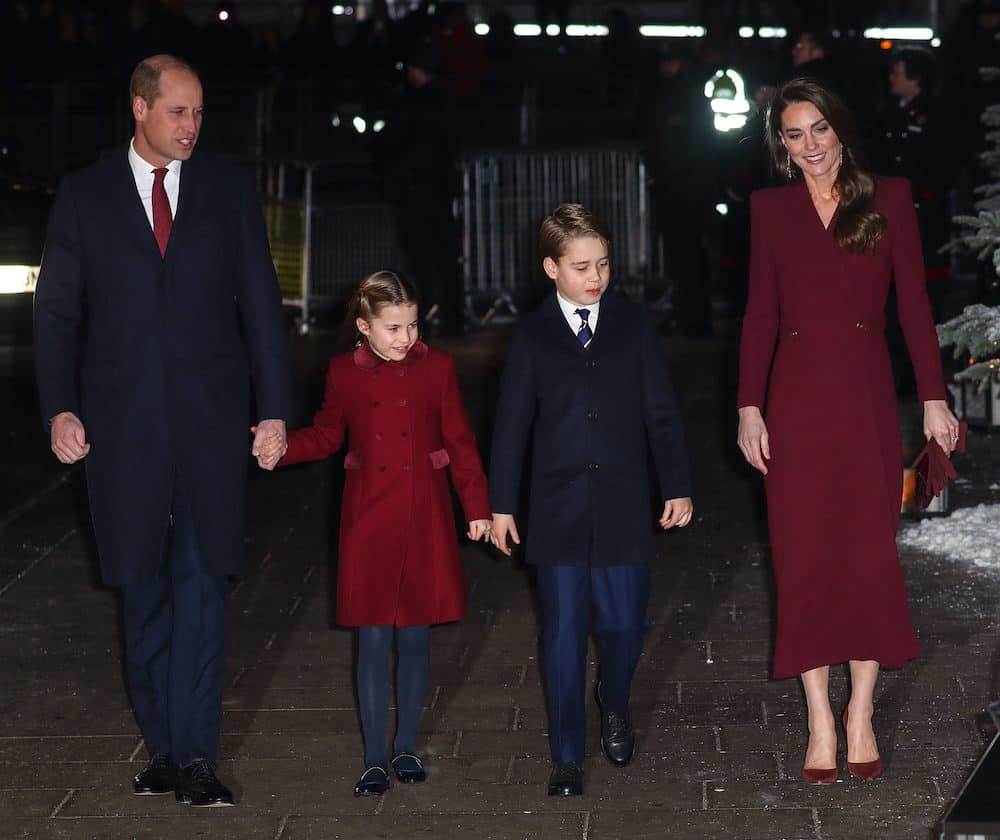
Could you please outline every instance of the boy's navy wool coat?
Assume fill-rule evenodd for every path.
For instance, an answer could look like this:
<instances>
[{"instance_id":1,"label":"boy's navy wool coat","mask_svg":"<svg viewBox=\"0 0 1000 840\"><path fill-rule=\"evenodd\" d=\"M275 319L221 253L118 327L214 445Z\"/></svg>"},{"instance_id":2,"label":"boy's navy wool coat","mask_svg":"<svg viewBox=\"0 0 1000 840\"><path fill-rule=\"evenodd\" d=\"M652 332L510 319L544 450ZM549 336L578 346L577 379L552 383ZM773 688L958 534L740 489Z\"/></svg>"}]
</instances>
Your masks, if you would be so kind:
<instances>
[{"instance_id":1,"label":"boy's navy wool coat","mask_svg":"<svg viewBox=\"0 0 1000 840\"><path fill-rule=\"evenodd\" d=\"M665 500L692 495L680 413L654 331L643 307L609 291L602 297L596 330L588 348L583 347L566 321L554 293L516 326L503 376L492 445L490 495L493 512L517 514L520 479L530 433L534 434L526 554L528 563L605 566L645 563L653 559L653 530ZM650 509L648 467L650 450L661 497L661 509Z\"/></svg>"}]
</instances>

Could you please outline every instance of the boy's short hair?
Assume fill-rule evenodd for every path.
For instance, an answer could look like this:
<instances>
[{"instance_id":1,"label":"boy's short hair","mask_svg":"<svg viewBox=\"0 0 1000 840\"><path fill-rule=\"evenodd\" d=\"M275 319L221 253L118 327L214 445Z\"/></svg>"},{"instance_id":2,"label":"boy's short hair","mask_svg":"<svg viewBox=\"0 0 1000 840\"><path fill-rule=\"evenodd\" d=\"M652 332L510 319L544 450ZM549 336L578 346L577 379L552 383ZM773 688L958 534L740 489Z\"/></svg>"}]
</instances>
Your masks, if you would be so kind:
<instances>
[{"instance_id":1,"label":"boy's short hair","mask_svg":"<svg viewBox=\"0 0 1000 840\"><path fill-rule=\"evenodd\" d=\"M539 244L542 258L550 258L556 261L564 254L568 241L582 237L592 237L600 239L606 246L610 246L610 230L605 222L582 204L574 203L563 203L541 222Z\"/></svg>"}]
</instances>

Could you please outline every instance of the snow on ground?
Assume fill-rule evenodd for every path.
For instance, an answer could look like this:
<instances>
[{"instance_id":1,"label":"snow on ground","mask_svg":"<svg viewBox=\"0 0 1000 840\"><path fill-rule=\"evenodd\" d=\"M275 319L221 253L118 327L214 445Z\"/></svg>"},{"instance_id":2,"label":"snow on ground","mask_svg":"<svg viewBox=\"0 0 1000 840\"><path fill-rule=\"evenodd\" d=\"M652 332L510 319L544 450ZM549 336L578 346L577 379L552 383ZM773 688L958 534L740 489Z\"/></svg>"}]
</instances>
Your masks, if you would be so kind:
<instances>
[{"instance_id":1,"label":"snow on ground","mask_svg":"<svg viewBox=\"0 0 1000 840\"><path fill-rule=\"evenodd\" d=\"M904 525L897 540L901 548L910 548L941 555L950 559L970 562L978 566L1000 567L1000 504L981 504L975 507L956 509L947 517L922 519L917 523Z\"/></svg>"}]
</instances>

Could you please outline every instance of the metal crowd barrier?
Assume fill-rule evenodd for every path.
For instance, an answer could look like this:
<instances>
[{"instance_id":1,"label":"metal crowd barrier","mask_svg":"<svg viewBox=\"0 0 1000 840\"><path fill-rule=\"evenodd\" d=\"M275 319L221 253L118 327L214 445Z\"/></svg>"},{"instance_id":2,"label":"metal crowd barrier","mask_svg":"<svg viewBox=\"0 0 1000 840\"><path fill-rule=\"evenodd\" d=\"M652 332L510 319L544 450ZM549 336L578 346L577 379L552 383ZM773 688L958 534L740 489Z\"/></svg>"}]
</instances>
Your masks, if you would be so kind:
<instances>
[{"instance_id":1,"label":"metal crowd barrier","mask_svg":"<svg viewBox=\"0 0 1000 840\"><path fill-rule=\"evenodd\" d=\"M541 220L562 202L580 202L597 212L610 226L612 237L612 270L617 282L641 287L649 276L652 245L646 167L638 146L552 150L532 150L470 154L461 160L462 190L461 205L466 293L490 292L510 302L510 292L541 277L538 253L538 228Z\"/></svg>"},{"instance_id":2,"label":"metal crowd barrier","mask_svg":"<svg viewBox=\"0 0 1000 840\"><path fill-rule=\"evenodd\" d=\"M461 160L462 193L458 207L463 245L464 286L467 300L476 294L493 296L495 306L504 303L516 313L512 293L541 278L537 239L540 220L563 201L582 202L596 211L610 226L612 238L612 270L617 283L641 290L650 276L653 254L645 163L637 147L472 153ZM332 304L344 298L366 274L381 267L402 265L394 208L388 203L338 200L336 188L329 189L331 169L343 162L256 159L253 164L284 304L299 309L301 330L308 330L314 307ZM316 183L327 185L319 194Z\"/></svg>"},{"instance_id":3,"label":"metal crowd barrier","mask_svg":"<svg viewBox=\"0 0 1000 840\"><path fill-rule=\"evenodd\" d=\"M368 201L345 202L324 194L318 196L315 186L325 169L344 165L330 161L308 163L301 161L259 159L253 162L258 193L266 222L272 255L285 306L299 309L299 330L308 331L314 307L332 304L346 297L365 275L379 268L400 266L401 258L397 243L395 211L391 204Z\"/></svg>"}]
</instances>

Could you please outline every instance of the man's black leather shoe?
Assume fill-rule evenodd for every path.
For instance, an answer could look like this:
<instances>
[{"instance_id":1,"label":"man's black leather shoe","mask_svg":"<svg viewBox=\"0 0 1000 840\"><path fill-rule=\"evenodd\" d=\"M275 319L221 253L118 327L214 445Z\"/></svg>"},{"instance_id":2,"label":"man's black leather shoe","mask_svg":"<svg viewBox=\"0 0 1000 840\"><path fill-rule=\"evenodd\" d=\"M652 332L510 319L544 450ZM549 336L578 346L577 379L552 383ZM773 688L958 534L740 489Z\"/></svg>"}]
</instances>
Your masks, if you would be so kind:
<instances>
[{"instance_id":1,"label":"man's black leather shoe","mask_svg":"<svg viewBox=\"0 0 1000 840\"><path fill-rule=\"evenodd\" d=\"M356 785L354 791L354 797L380 796L388 790L390 785L387 768L380 765L374 765L367 768Z\"/></svg>"},{"instance_id":2,"label":"man's black leather shoe","mask_svg":"<svg viewBox=\"0 0 1000 840\"><path fill-rule=\"evenodd\" d=\"M180 782L175 794L176 800L182 804L198 807L225 807L234 805L233 793L216 778L214 765L206 759L197 759L190 764L180 769Z\"/></svg>"},{"instance_id":3,"label":"man's black leather shoe","mask_svg":"<svg viewBox=\"0 0 1000 840\"><path fill-rule=\"evenodd\" d=\"M600 690L601 686L599 681L595 688L595 698L600 712L601 724L601 746L606 759L612 764L619 767L623 767L629 764L633 757L635 746L635 739L634 732L629 717L623 718L613 711L604 707Z\"/></svg>"},{"instance_id":4,"label":"man's black leather shoe","mask_svg":"<svg viewBox=\"0 0 1000 840\"><path fill-rule=\"evenodd\" d=\"M426 771L419 757L411 753L396 753L390 762L396 777L401 783L422 783L427 779Z\"/></svg>"},{"instance_id":5,"label":"man's black leather shoe","mask_svg":"<svg viewBox=\"0 0 1000 840\"><path fill-rule=\"evenodd\" d=\"M143 770L134 777L133 784L133 790L136 795L161 795L175 791L179 782L179 770L168 753L157 753L149 761Z\"/></svg>"},{"instance_id":6,"label":"man's black leather shoe","mask_svg":"<svg viewBox=\"0 0 1000 840\"><path fill-rule=\"evenodd\" d=\"M583 794L583 766L576 763L553 764L548 785L548 796L575 796Z\"/></svg>"}]
</instances>

